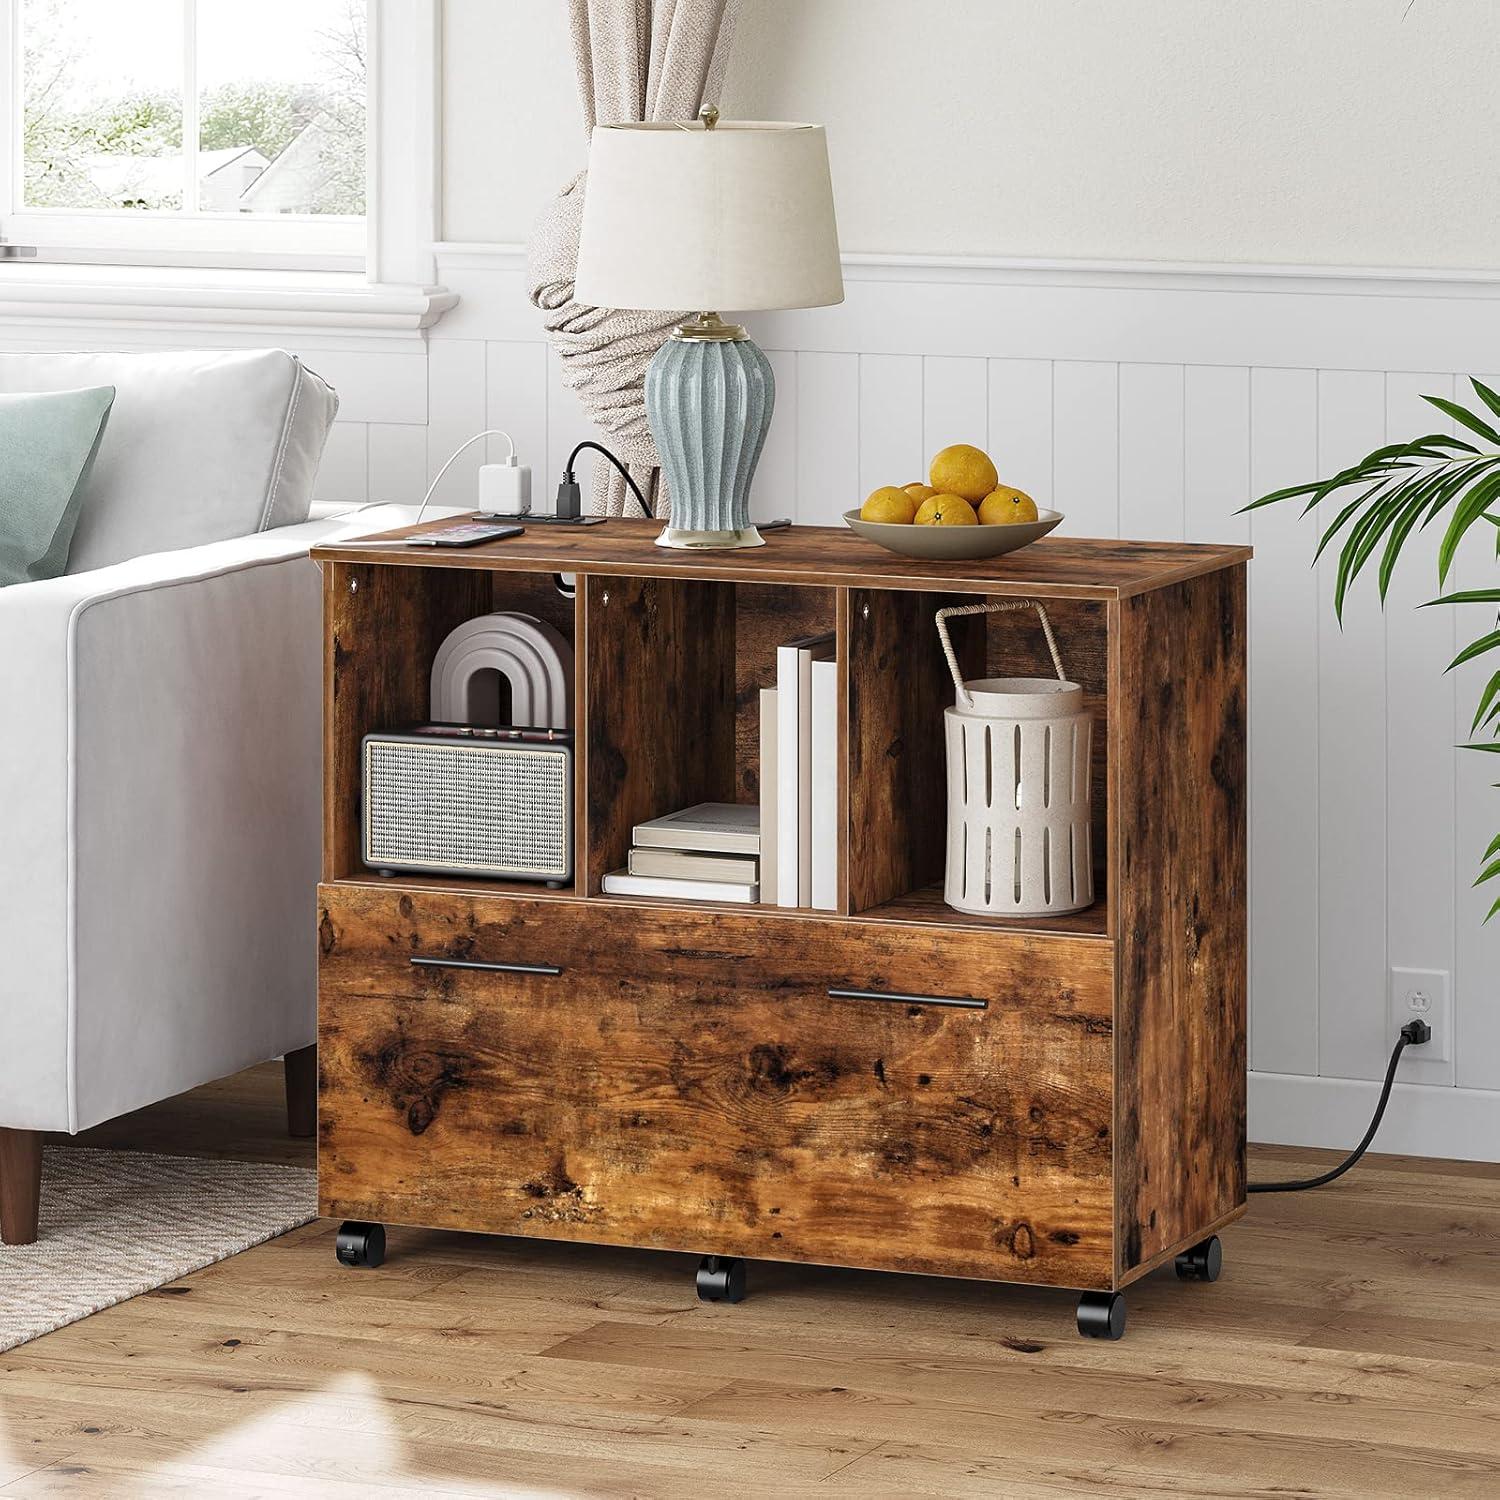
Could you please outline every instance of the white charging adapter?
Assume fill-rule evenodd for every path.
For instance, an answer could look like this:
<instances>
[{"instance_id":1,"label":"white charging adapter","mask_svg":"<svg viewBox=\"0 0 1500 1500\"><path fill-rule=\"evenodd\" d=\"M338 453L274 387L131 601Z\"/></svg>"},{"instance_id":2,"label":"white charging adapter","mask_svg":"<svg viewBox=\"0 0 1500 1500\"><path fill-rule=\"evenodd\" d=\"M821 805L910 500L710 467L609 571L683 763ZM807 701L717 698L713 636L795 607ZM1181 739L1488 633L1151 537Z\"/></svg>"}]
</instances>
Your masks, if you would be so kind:
<instances>
[{"instance_id":1,"label":"white charging adapter","mask_svg":"<svg viewBox=\"0 0 1500 1500\"><path fill-rule=\"evenodd\" d=\"M517 463L515 444L509 433L499 429L487 429L469 438L450 455L430 484L419 506L416 521L421 521L434 492L456 459L475 443L492 436L504 438L510 450L502 463L481 465L478 471L476 508L480 515L509 517L528 514L530 509L531 485L531 467Z\"/></svg>"},{"instance_id":2,"label":"white charging adapter","mask_svg":"<svg viewBox=\"0 0 1500 1500\"><path fill-rule=\"evenodd\" d=\"M482 465L478 472L477 508L481 515L524 515L530 512L531 496L531 471L529 466L518 464L513 451L503 462Z\"/></svg>"}]
</instances>

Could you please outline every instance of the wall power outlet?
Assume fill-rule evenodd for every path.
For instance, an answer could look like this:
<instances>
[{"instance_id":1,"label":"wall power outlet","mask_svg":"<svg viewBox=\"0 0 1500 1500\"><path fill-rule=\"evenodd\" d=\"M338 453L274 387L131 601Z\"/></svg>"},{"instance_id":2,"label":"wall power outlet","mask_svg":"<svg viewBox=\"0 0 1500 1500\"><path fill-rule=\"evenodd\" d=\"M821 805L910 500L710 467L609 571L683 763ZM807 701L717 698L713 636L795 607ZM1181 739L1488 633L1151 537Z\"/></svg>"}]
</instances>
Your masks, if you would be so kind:
<instances>
[{"instance_id":1,"label":"wall power outlet","mask_svg":"<svg viewBox=\"0 0 1500 1500\"><path fill-rule=\"evenodd\" d=\"M1406 1055L1427 1062L1445 1062L1450 1060L1452 1026L1450 977L1449 972L1392 967L1389 976L1389 1015L1392 1043L1396 1031L1410 1021L1420 1019L1433 1029L1431 1039L1418 1048L1410 1049Z\"/></svg>"}]
</instances>

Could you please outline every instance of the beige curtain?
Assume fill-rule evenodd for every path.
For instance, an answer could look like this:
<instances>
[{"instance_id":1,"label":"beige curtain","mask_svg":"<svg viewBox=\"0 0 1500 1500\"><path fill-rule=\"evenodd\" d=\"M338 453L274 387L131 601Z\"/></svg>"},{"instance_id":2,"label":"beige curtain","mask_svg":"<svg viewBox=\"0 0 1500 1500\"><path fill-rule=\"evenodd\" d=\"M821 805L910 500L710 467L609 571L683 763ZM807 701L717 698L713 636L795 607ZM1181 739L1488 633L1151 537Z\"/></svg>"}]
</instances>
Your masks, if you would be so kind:
<instances>
[{"instance_id":1,"label":"beige curtain","mask_svg":"<svg viewBox=\"0 0 1500 1500\"><path fill-rule=\"evenodd\" d=\"M645 417L643 387L646 365L674 326L697 308L674 313L598 309L572 300L586 176L582 172L564 187L540 217L528 255L530 294L561 357L564 381L574 390L604 435L604 440L625 462L659 517L668 515L669 505ZM570 23L586 133L597 123L694 118L704 102L717 103L740 0L569 0ZM596 464L591 510L604 514L635 514L636 507L618 473L602 460Z\"/></svg>"}]
</instances>

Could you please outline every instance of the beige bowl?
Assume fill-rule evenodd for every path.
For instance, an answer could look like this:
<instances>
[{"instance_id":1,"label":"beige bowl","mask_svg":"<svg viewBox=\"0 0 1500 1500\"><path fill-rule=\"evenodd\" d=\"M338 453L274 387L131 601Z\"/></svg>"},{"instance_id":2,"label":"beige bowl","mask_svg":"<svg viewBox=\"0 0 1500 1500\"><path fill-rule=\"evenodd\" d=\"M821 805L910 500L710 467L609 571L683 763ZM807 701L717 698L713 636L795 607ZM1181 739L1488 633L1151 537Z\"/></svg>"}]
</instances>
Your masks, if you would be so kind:
<instances>
[{"instance_id":1,"label":"beige bowl","mask_svg":"<svg viewBox=\"0 0 1500 1500\"><path fill-rule=\"evenodd\" d=\"M1062 513L1039 508L1037 521L999 525L925 525L871 522L862 519L857 509L843 513L845 522L858 535L900 555L932 560L968 560L992 557L1015 551L1037 540L1055 528L1064 518Z\"/></svg>"}]
</instances>

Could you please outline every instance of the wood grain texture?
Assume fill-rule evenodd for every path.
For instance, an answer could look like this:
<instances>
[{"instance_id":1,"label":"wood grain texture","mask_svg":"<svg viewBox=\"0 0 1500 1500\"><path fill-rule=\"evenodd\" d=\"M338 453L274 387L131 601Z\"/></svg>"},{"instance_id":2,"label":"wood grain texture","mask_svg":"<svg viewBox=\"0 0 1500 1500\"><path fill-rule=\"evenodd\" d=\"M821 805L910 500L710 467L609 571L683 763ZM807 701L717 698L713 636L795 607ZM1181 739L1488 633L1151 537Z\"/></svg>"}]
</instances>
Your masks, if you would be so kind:
<instances>
[{"instance_id":1,"label":"wood grain texture","mask_svg":"<svg viewBox=\"0 0 1500 1500\"><path fill-rule=\"evenodd\" d=\"M734 591L721 585L674 579L588 578L579 582L586 592L583 659L587 797L587 893L597 892L602 875L625 866L633 825L705 801L735 801L735 744Z\"/></svg>"},{"instance_id":2,"label":"wood grain texture","mask_svg":"<svg viewBox=\"0 0 1500 1500\"><path fill-rule=\"evenodd\" d=\"M1113 1271L1111 1164L1111 949L1095 941L849 925L832 919L783 923L772 946L759 919L683 910L660 922L622 906L398 898L361 888L322 888L320 1183L326 1214L643 1246L1086 1287L1108 1285ZM829 987L980 997L988 1010L828 998ZM562 966L555 978L412 966L411 956Z\"/></svg>"},{"instance_id":3,"label":"wood grain texture","mask_svg":"<svg viewBox=\"0 0 1500 1500\"><path fill-rule=\"evenodd\" d=\"M400 728L429 717L431 663L446 634L462 623L492 609L493 590L485 574L451 569L411 570L356 564L325 563L323 567L324 633L324 876L329 879L362 872L360 829L360 747L364 734Z\"/></svg>"},{"instance_id":4,"label":"wood grain texture","mask_svg":"<svg viewBox=\"0 0 1500 1500\"><path fill-rule=\"evenodd\" d=\"M332 1221L308 1226L0 1356L6 1447L0 1458L0 1495L78 1500L155 1500L166 1494L342 1500L357 1494L419 1498L441 1492L556 1492L562 1474L569 1495L689 1500L825 1491L844 1500L923 1494L979 1497L1306 1494L1362 1500L1493 1496L1500 1487L1500 1249L1500 1166L1372 1156L1330 1192L1259 1198L1225 1234L1225 1274L1215 1286L1184 1285L1164 1270L1130 1288L1131 1333L1118 1345L1083 1342L1071 1331L1072 1299L1046 1289L763 1263L750 1266L750 1300L736 1308L697 1303L687 1256L396 1227L381 1271L352 1273L334 1264ZM269 1064L95 1128L78 1144L312 1162L312 1145L285 1137L279 1068ZM1251 1165L1263 1179L1310 1175L1333 1164L1334 1153L1256 1146Z\"/></svg>"},{"instance_id":5,"label":"wood grain texture","mask_svg":"<svg viewBox=\"0 0 1500 1500\"><path fill-rule=\"evenodd\" d=\"M1083 910L1054 916L1028 917L994 916L957 910L946 903L943 884L939 881L910 889L888 900L862 910L857 915L857 920L888 922L903 925L928 923L956 928L1033 933L1040 936L1059 935L1107 937L1106 906L1102 900Z\"/></svg>"},{"instance_id":6,"label":"wood grain texture","mask_svg":"<svg viewBox=\"0 0 1500 1500\"><path fill-rule=\"evenodd\" d=\"M735 585L734 672L735 676L736 801L755 803L760 801L759 755L760 689L777 687L777 647L794 639L836 630L836 591L807 585Z\"/></svg>"},{"instance_id":7,"label":"wood grain texture","mask_svg":"<svg viewBox=\"0 0 1500 1500\"><path fill-rule=\"evenodd\" d=\"M849 591L848 669L848 794L846 854L850 911L855 912L901 897L942 877L945 855L947 786L943 710L953 702L954 689L936 632L935 612L946 605L969 601L939 594L862 589ZM985 620L976 616L951 620L950 633L965 678L983 675Z\"/></svg>"},{"instance_id":8,"label":"wood grain texture","mask_svg":"<svg viewBox=\"0 0 1500 1500\"><path fill-rule=\"evenodd\" d=\"M0 1241L12 1245L32 1244L37 1237L41 1181L41 1134L33 1129L0 1128Z\"/></svg>"},{"instance_id":9,"label":"wood grain texture","mask_svg":"<svg viewBox=\"0 0 1500 1500\"><path fill-rule=\"evenodd\" d=\"M307 1138L315 1135L317 1111L317 1050L315 1044L287 1053L283 1060L288 1134L295 1138Z\"/></svg>"},{"instance_id":10,"label":"wood grain texture","mask_svg":"<svg viewBox=\"0 0 1500 1500\"><path fill-rule=\"evenodd\" d=\"M529 614L553 626L571 643L575 643L575 598L560 591L556 574L547 573L496 572L492 577L491 609L499 611L513 611Z\"/></svg>"},{"instance_id":11,"label":"wood grain texture","mask_svg":"<svg viewBox=\"0 0 1500 1500\"><path fill-rule=\"evenodd\" d=\"M1168 1251L1177 1242L1240 1208L1245 1200L1247 930L1245 569L1241 566L1123 603L1118 608L1112 723L1116 767L1111 792L1117 818L1112 887L1119 911L1116 1132L1119 1272L1123 1279Z\"/></svg>"},{"instance_id":12,"label":"wood grain texture","mask_svg":"<svg viewBox=\"0 0 1500 1500\"><path fill-rule=\"evenodd\" d=\"M698 577L698 555L655 561L651 577L582 570L571 622L577 653L581 877L573 890L531 900L515 884L415 877L383 883L340 861L335 817L321 926L324 1191L329 1210L355 1217L1084 1287L1122 1284L1230 1219L1243 1205L1244 566L1200 577L1201 555L1166 547L1193 576L1136 597L1047 595L1065 662L1096 714L1095 844L1109 901L1054 923L970 918L941 906L945 770L941 714L953 695L932 622L937 608L986 596L941 586L830 587L823 576ZM786 637L836 624L841 637L843 917L599 896L601 876L624 863L634 824L696 802L758 797L758 690L774 679L774 648ZM514 573L496 557L453 568L329 566L330 581L363 583L331 604L330 754L351 737L356 752L332 767L330 805L358 812L358 733L401 721L400 704L425 701L427 663L451 625L489 607L519 607L570 628L549 573ZM1049 666L1036 620L1023 613L954 622L963 675L1046 674ZM966 995L979 985L988 1011L828 999L830 987ZM411 955L562 966L557 977L412 968Z\"/></svg>"},{"instance_id":13,"label":"wood grain texture","mask_svg":"<svg viewBox=\"0 0 1500 1500\"><path fill-rule=\"evenodd\" d=\"M767 535L765 547L722 551L669 552L653 545L661 523L621 518L574 532L559 527L537 526L518 538L447 553L397 546L380 538L315 548L312 555L321 560L392 564L400 567L533 572L585 572L598 575L711 579L734 582L793 583L991 594L1116 599L1222 568L1249 557L1248 547L1048 537L1008 556L965 563L932 562L900 557L855 536L846 527L794 527ZM386 533L391 540L453 523L449 518Z\"/></svg>"}]
</instances>

